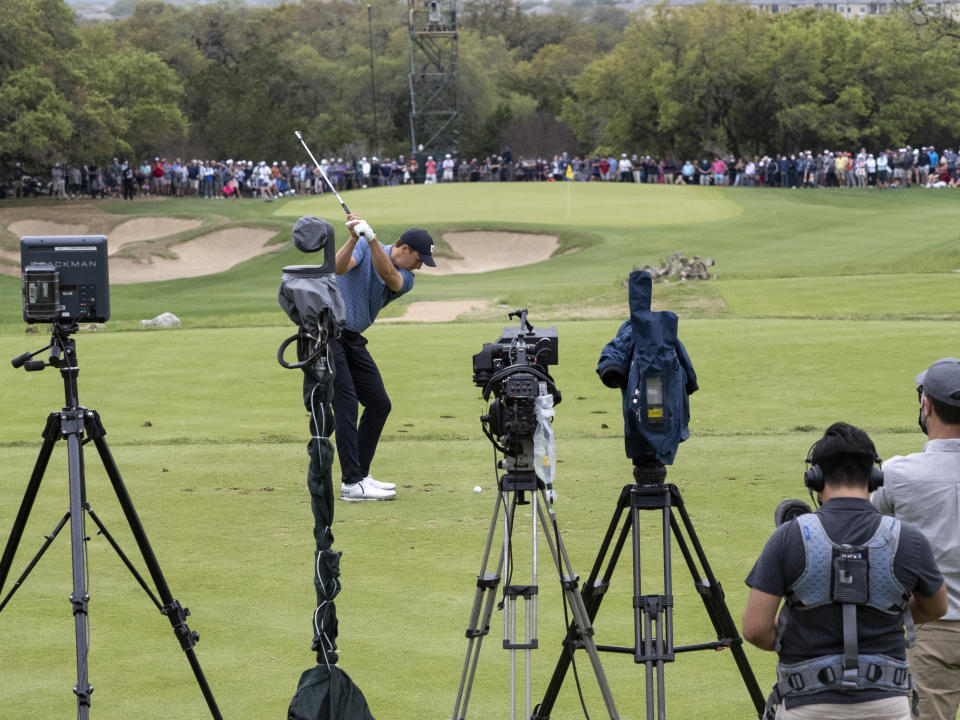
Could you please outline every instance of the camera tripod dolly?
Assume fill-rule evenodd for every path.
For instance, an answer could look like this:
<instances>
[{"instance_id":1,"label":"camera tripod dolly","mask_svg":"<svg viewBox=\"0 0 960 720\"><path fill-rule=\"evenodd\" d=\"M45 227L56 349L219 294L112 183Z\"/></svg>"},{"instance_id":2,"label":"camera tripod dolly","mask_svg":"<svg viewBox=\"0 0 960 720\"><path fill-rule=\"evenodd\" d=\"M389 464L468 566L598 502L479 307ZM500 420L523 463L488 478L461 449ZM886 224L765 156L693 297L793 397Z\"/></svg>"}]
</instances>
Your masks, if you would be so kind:
<instances>
[{"instance_id":1,"label":"camera tripod dolly","mask_svg":"<svg viewBox=\"0 0 960 720\"><path fill-rule=\"evenodd\" d=\"M628 646L596 645L599 651L633 655L635 663L645 665L645 682L646 718L665 720L665 690L664 663L674 661L676 652L730 649L759 718L763 715L765 700L744 652L742 639L726 605L723 592L710 567L678 488L665 482L667 468L653 457L634 459L634 482L623 487L613 516L588 579L581 592L590 623L596 618L618 560L629 536L633 555L634 645ZM716 641L684 646L674 646L671 544L671 532L681 552L718 637ZM642 594L641 580L640 515L641 510L661 510L664 594ZM571 627L548 688L532 720L548 720L575 650L580 647L576 628ZM620 526L625 511L630 512ZM619 526L619 534L610 551Z\"/></svg>"},{"instance_id":2,"label":"camera tripod dolly","mask_svg":"<svg viewBox=\"0 0 960 720\"><path fill-rule=\"evenodd\" d=\"M78 364L74 339L69 337L79 329L75 320L67 324L54 321L50 344L40 350L13 358L12 365L30 371L39 371L48 366L59 368L64 381L65 405L61 411L49 414L43 434L43 442L11 532L0 561L0 592L2 592L55 444L61 437L67 441L69 484L69 509L0 602L0 612L20 587L69 519L72 554L72 593L70 597L75 627L77 670L76 694L79 720L88 720L93 688L88 681L89 628L88 611L89 602L85 544L90 539L86 534L85 521L87 514L163 615L167 616L186 655L214 720L223 720L193 648L200 636L185 624L190 611L173 598L122 478L104 438L105 432L97 412L79 405L77 388ZM84 470L83 445L93 441L156 588L155 594L93 510L87 498ZM31 359L48 348L51 353L47 362Z\"/></svg>"},{"instance_id":3,"label":"camera tripod dolly","mask_svg":"<svg viewBox=\"0 0 960 720\"><path fill-rule=\"evenodd\" d=\"M461 720L465 718L484 636L488 634L497 591L502 576L507 579L503 589L504 625L503 648L510 651L510 720L516 720L517 691L516 682L517 651L524 651L525 689L525 720L531 717L531 651L538 648L537 627L538 572L537 557L538 522L546 540L558 572L563 594L571 609L573 618L567 633L587 652L610 719L620 720L593 638L593 631L581 594L577 591L578 577L574 574L551 508L549 521L544 507L550 507L543 485L534 472L512 471L498 478L498 493L477 581L477 587L466 634L468 645L452 719ZM512 533L517 505L532 504L531 551L531 579L528 585L515 584L512 579L514 570ZM502 509L503 513L503 544L495 572L490 573L487 569ZM523 642L517 642L517 599L523 599L525 624Z\"/></svg>"}]
</instances>

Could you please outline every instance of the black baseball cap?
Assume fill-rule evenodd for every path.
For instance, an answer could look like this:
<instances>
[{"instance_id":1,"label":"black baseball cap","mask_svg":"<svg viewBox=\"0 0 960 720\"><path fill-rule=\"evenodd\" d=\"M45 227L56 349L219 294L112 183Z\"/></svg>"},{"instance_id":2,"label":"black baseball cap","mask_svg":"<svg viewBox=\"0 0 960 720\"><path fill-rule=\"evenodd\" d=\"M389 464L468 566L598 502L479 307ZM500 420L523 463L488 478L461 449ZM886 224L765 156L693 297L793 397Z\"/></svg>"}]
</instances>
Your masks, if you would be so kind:
<instances>
[{"instance_id":1,"label":"black baseball cap","mask_svg":"<svg viewBox=\"0 0 960 720\"><path fill-rule=\"evenodd\" d=\"M432 238L426 230L419 228L410 228L400 236L398 243L407 245L418 253L423 263L428 266L436 268L436 264L432 256L434 245Z\"/></svg>"},{"instance_id":2,"label":"black baseball cap","mask_svg":"<svg viewBox=\"0 0 960 720\"><path fill-rule=\"evenodd\" d=\"M938 360L914 379L918 386L922 386L923 393L951 406L960 407L960 359L949 357Z\"/></svg>"}]
</instances>

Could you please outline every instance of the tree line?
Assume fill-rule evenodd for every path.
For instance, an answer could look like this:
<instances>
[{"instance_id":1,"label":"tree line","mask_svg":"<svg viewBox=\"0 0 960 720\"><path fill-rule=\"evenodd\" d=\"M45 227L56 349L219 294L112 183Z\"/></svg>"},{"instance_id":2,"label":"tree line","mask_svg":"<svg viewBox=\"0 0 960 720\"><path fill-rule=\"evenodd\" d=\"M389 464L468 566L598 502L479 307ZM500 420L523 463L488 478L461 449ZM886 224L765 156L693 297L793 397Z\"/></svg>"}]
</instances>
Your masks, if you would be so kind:
<instances>
[{"instance_id":1,"label":"tree line","mask_svg":"<svg viewBox=\"0 0 960 720\"><path fill-rule=\"evenodd\" d=\"M609 5L580 2L555 6L553 14L531 16L514 0L469 0L458 7L458 69L461 155L482 157L498 153L505 143L527 156L551 156L564 149L572 153L647 153L687 158L709 152L738 156L813 149L920 145L955 146L960 132L960 36L948 19L919 4L859 21L806 9L772 16L735 2L714 2L629 13ZM127 1L129 14L108 22L79 23L63 0L0 0L0 165L7 170L20 161L28 171L61 163L176 155L183 158L296 159L302 151L292 131L301 130L317 156L398 155L409 151L409 43L406 1L371 0L370 16L365 2L303 0L266 8L233 3L181 6L153 0Z\"/></svg>"}]
</instances>

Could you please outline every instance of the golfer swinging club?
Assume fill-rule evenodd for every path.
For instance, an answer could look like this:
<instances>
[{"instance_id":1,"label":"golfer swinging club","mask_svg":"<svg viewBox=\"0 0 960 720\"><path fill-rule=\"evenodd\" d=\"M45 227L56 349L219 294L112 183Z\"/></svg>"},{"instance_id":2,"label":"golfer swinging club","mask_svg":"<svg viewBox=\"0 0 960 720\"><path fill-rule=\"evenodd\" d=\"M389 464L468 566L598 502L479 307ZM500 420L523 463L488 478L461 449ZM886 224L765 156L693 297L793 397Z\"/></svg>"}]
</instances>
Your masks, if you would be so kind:
<instances>
[{"instance_id":1,"label":"golfer swinging club","mask_svg":"<svg viewBox=\"0 0 960 720\"><path fill-rule=\"evenodd\" d=\"M346 501L391 500L396 496L395 483L376 481L369 473L381 432L392 407L378 369L366 347L367 341L361 333L371 326L382 307L414 288L414 271L424 264L434 267L432 238L426 230L410 228L392 245L381 245L369 224L350 213L346 224L351 235L336 254L336 269L338 286L346 307L346 322L340 339L330 341L335 363L334 396L333 400L336 445L341 468L341 499ZM365 406L358 425L358 404Z\"/></svg>"}]
</instances>

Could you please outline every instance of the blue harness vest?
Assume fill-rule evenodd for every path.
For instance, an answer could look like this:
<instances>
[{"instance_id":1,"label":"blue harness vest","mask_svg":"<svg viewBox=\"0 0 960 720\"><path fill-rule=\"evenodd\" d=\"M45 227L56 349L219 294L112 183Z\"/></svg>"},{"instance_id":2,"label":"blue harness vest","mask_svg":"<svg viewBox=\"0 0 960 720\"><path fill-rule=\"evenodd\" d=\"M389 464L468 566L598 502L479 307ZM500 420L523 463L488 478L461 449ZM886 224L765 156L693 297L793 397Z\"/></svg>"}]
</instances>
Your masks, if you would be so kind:
<instances>
[{"instance_id":1,"label":"blue harness vest","mask_svg":"<svg viewBox=\"0 0 960 720\"><path fill-rule=\"evenodd\" d=\"M900 523L895 517L883 516L876 532L865 544L858 546L834 543L825 532L818 516L810 512L797 518L804 544L806 564L803 574L788 590L780 616L775 650L780 653L783 634L792 613L835 602L842 606L843 653L819 657L793 664L779 663L777 667L778 680L768 701L768 710L785 698L814 694L829 690L883 689L906 692L912 688L907 662L882 655L859 654L858 649L857 606L867 606L888 614L902 616L912 642L913 628L908 606L909 595L894 575L894 561L900 537Z\"/></svg>"}]
</instances>

